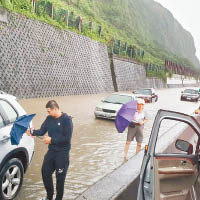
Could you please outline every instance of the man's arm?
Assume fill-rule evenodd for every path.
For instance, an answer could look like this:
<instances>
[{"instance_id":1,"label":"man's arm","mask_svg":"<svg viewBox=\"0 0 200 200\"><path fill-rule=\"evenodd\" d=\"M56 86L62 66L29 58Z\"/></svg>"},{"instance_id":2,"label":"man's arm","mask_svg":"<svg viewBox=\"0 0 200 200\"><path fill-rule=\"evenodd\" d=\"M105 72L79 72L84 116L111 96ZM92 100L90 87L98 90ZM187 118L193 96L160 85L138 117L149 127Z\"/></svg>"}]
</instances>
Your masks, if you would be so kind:
<instances>
[{"instance_id":1,"label":"man's arm","mask_svg":"<svg viewBox=\"0 0 200 200\"><path fill-rule=\"evenodd\" d=\"M37 130L32 130L31 134L34 136L43 136L47 131L47 119L46 119L41 126L41 128Z\"/></svg>"}]
</instances>

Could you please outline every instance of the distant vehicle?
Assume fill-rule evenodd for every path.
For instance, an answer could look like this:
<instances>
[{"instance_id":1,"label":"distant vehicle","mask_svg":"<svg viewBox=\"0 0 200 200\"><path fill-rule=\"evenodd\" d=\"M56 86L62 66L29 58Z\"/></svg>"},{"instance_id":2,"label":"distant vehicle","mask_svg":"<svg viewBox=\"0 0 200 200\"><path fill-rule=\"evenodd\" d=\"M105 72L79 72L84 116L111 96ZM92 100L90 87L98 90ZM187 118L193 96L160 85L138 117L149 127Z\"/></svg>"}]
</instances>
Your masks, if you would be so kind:
<instances>
[{"instance_id":1,"label":"distant vehicle","mask_svg":"<svg viewBox=\"0 0 200 200\"><path fill-rule=\"evenodd\" d=\"M24 173L25 173L32 158L34 151L34 139L24 134L20 141L19 145L11 145L10 134L11 129L14 122L17 118L27 113L24 110L16 100L16 97L12 96L0 91L0 200L11 200L15 198L20 190L23 180Z\"/></svg>"},{"instance_id":2,"label":"distant vehicle","mask_svg":"<svg viewBox=\"0 0 200 200\"><path fill-rule=\"evenodd\" d=\"M145 151L141 168L139 185L137 197L137 200L175 200L188 199L186 200L200 199L199 186L200 188L199 169L200 165L199 158L200 130L200 126L196 119L192 116L181 113L171 111L163 110L159 110L155 119L152 129L151 134L148 145L145 146ZM169 147L164 143L159 143L158 137L160 137L160 133L162 133L162 123L166 120L168 124L170 120L173 124L175 122L181 129L182 127L183 134L177 135L177 131L172 131L165 135L166 128L166 124L164 125L163 134L164 138L170 137L176 139ZM191 137L189 140L188 136L184 135L185 130L189 131ZM194 138L196 138L196 142L194 142ZM171 137L168 135L171 134Z\"/></svg>"},{"instance_id":3,"label":"distant vehicle","mask_svg":"<svg viewBox=\"0 0 200 200\"><path fill-rule=\"evenodd\" d=\"M185 89L185 90L180 93L182 93L181 96L180 100L183 101L183 100L190 101L194 101L198 102L200 96L199 95L199 90L197 89L193 89L187 88L189 89Z\"/></svg>"},{"instance_id":4,"label":"distant vehicle","mask_svg":"<svg viewBox=\"0 0 200 200\"><path fill-rule=\"evenodd\" d=\"M133 91L133 92L137 98L141 98L145 100L144 101L147 103L157 102L158 100L158 96L154 88L142 88L144 89L139 89L135 91Z\"/></svg>"},{"instance_id":5,"label":"distant vehicle","mask_svg":"<svg viewBox=\"0 0 200 200\"><path fill-rule=\"evenodd\" d=\"M136 98L134 94L118 93L113 93L100 103L95 109L94 114L96 118L102 118L111 119L115 119L117 114L117 113L123 104L127 103L131 101L136 100Z\"/></svg>"}]
</instances>

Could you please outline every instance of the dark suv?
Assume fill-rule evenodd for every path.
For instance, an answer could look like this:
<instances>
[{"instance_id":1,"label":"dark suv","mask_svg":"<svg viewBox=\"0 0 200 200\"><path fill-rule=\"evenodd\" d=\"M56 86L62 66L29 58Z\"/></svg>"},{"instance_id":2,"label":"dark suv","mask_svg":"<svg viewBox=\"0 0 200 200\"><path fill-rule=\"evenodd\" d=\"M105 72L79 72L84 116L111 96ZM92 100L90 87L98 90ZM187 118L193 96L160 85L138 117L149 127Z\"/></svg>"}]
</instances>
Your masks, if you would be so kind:
<instances>
[{"instance_id":1,"label":"dark suv","mask_svg":"<svg viewBox=\"0 0 200 200\"><path fill-rule=\"evenodd\" d=\"M199 93L198 89L185 89L185 90L180 93L182 93L181 96L180 100L183 101L183 100L190 101L194 101L198 102L199 98Z\"/></svg>"},{"instance_id":2,"label":"dark suv","mask_svg":"<svg viewBox=\"0 0 200 200\"><path fill-rule=\"evenodd\" d=\"M0 200L11 200L15 198L20 190L23 181L23 177L26 170L32 158L34 150L34 139L24 134L20 141L19 145L11 145L10 134L11 129L14 122L18 117L24 115L26 113L16 100L17 99L13 96L0 92Z\"/></svg>"},{"instance_id":3,"label":"dark suv","mask_svg":"<svg viewBox=\"0 0 200 200\"><path fill-rule=\"evenodd\" d=\"M144 101L147 103L150 103L158 101L158 96L154 88L142 88L144 89L139 89L135 91L133 91L133 92L137 98L141 98L145 100Z\"/></svg>"}]
</instances>

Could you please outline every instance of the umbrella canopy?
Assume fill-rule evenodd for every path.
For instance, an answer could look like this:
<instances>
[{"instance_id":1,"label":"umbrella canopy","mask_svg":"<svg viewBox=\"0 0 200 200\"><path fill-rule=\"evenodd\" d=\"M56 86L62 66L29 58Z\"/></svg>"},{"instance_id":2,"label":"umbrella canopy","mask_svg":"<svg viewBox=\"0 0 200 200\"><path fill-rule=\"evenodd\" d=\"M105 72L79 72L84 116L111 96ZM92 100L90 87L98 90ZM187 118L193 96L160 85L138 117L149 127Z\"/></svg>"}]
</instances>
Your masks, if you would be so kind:
<instances>
[{"instance_id":1,"label":"umbrella canopy","mask_svg":"<svg viewBox=\"0 0 200 200\"><path fill-rule=\"evenodd\" d=\"M32 114L28 115L25 115L21 116L17 119L16 120L14 123L10 133L11 139L11 144L14 145L18 145L22 137L22 136L29 127L29 125L31 121L35 115L36 114Z\"/></svg>"},{"instance_id":2,"label":"umbrella canopy","mask_svg":"<svg viewBox=\"0 0 200 200\"><path fill-rule=\"evenodd\" d=\"M117 129L119 133L122 133L129 125L133 119L133 117L137 110L137 101L131 101L127 103L122 106L118 112L116 117L115 122L116 129Z\"/></svg>"}]
</instances>

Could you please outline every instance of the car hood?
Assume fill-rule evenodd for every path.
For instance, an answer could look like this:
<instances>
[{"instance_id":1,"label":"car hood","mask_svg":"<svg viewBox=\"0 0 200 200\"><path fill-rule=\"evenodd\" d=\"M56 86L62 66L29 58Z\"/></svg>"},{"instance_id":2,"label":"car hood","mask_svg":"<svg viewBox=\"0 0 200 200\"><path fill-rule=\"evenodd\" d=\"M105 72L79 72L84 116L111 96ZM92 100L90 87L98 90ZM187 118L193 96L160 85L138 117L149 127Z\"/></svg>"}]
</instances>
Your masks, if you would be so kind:
<instances>
[{"instance_id":1,"label":"car hood","mask_svg":"<svg viewBox=\"0 0 200 200\"><path fill-rule=\"evenodd\" d=\"M123 104L119 104L107 103L102 103L104 102L100 103L97 107L99 108L113 110L118 111L121 107Z\"/></svg>"}]
</instances>

